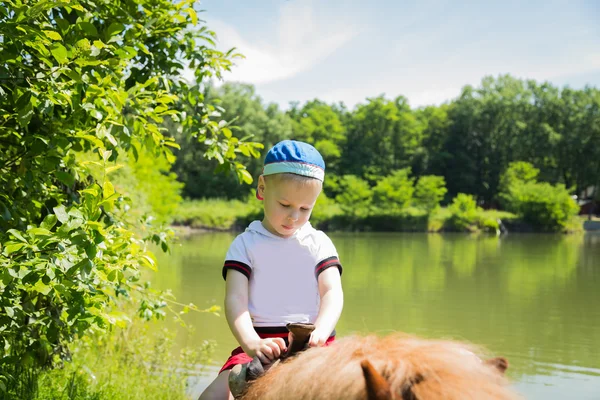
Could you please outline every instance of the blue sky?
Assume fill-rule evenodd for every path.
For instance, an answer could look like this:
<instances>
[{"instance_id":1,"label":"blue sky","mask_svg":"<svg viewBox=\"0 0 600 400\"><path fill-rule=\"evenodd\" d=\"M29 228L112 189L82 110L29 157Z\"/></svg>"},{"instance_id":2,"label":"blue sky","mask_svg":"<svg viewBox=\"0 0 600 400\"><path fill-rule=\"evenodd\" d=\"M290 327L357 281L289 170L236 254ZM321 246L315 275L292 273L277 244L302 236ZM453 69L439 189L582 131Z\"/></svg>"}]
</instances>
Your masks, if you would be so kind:
<instances>
[{"instance_id":1,"label":"blue sky","mask_svg":"<svg viewBox=\"0 0 600 400\"><path fill-rule=\"evenodd\" d=\"M587 84L600 88L600 0L538 1L401 1L379 0L364 1L345 0L204 0L200 7L206 11L201 16L218 35L218 49L225 50L235 46L245 57L225 79L255 84L258 94L267 102L275 102L286 109L291 101L303 102L316 98L330 102L342 101L350 107L380 94L392 98L400 94L406 96L412 106L439 104L457 96L465 84L478 85L483 76L508 73L517 77L551 82L556 85L580 88Z\"/></svg>"}]
</instances>

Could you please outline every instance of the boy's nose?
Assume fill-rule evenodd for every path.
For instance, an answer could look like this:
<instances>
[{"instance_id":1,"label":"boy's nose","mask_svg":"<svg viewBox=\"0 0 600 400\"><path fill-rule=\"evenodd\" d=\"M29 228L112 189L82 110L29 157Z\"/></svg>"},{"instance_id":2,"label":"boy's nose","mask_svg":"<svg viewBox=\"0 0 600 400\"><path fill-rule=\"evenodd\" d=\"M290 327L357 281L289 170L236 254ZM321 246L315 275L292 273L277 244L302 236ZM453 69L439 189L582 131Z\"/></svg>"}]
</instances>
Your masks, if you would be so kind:
<instances>
[{"instance_id":1,"label":"boy's nose","mask_svg":"<svg viewBox=\"0 0 600 400\"><path fill-rule=\"evenodd\" d=\"M288 214L288 219L292 221L297 221L298 219L298 215L297 213L293 213L289 215Z\"/></svg>"}]
</instances>

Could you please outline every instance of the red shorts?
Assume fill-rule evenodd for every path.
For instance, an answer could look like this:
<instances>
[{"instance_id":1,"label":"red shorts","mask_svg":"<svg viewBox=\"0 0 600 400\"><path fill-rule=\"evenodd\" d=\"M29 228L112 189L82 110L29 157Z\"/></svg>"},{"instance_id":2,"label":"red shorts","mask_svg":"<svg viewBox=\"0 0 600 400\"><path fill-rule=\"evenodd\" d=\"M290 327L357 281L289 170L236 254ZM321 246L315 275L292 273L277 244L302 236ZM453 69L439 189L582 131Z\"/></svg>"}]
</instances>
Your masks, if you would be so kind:
<instances>
[{"instance_id":1,"label":"red shorts","mask_svg":"<svg viewBox=\"0 0 600 400\"><path fill-rule=\"evenodd\" d=\"M231 355L220 370L219 374L224 371L231 369L236 365L240 364L244 364L252 361L252 358L243 351L241 347L238 347L232 351ZM259 333L260 338L270 338L279 337L284 338L287 344L287 340L288 334L265 334ZM335 340L335 336L330 336L323 346L328 346Z\"/></svg>"}]
</instances>

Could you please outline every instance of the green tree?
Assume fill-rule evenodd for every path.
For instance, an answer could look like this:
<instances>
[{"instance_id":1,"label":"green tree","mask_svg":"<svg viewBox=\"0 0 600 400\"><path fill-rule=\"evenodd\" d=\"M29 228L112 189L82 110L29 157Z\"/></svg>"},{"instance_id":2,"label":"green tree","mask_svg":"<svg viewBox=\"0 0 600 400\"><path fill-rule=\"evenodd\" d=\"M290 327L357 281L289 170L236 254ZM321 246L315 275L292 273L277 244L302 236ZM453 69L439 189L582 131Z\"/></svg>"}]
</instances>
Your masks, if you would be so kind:
<instances>
[{"instance_id":1,"label":"green tree","mask_svg":"<svg viewBox=\"0 0 600 400\"><path fill-rule=\"evenodd\" d=\"M384 208L390 210L400 210L409 206L412 200L413 192L414 192L413 181L410 177L410 168L406 168L392 172L389 176L382 178L373 189L374 204L381 208Z\"/></svg>"},{"instance_id":2,"label":"green tree","mask_svg":"<svg viewBox=\"0 0 600 400\"><path fill-rule=\"evenodd\" d=\"M452 155L445 151L444 145L447 139L450 121L448 115L450 105L444 104L439 106L429 106L415 111L416 117L423 128L422 150L419 154L420 158L416 159L413 165L413 173L417 176L425 174L444 175L446 164L452 159Z\"/></svg>"},{"instance_id":3,"label":"green tree","mask_svg":"<svg viewBox=\"0 0 600 400\"><path fill-rule=\"evenodd\" d=\"M294 104L287 114L293 119L293 138L313 144L322 155L329 171L337 172L338 164L346 138L345 133L345 128L340 117L340 113L331 106L318 100L314 100L306 103L302 108L298 108L298 104Z\"/></svg>"},{"instance_id":4,"label":"green tree","mask_svg":"<svg viewBox=\"0 0 600 400\"><path fill-rule=\"evenodd\" d=\"M426 210L429 214L437 208L447 192L445 180L442 176L427 175L420 177L415 185L414 196L414 202L417 207Z\"/></svg>"},{"instance_id":5,"label":"green tree","mask_svg":"<svg viewBox=\"0 0 600 400\"><path fill-rule=\"evenodd\" d=\"M535 227L548 231L559 231L565 228L568 222L578 211L578 206L563 184L552 185L546 182L537 182L536 177L540 171L527 162L511 163L502 177L502 189L500 196L507 209L518 214L524 221L531 224Z\"/></svg>"},{"instance_id":6,"label":"green tree","mask_svg":"<svg viewBox=\"0 0 600 400\"><path fill-rule=\"evenodd\" d=\"M382 96L375 98L369 99L367 103L359 105L349 118L346 146L344 148L341 166L344 172L367 178L371 176L386 176L395 170L410 167L413 163L415 155L421 143L422 126L410 109L405 98L399 97L392 101L387 100Z\"/></svg>"},{"instance_id":7,"label":"green tree","mask_svg":"<svg viewBox=\"0 0 600 400\"><path fill-rule=\"evenodd\" d=\"M234 137L214 106L203 101L192 115L180 108L181 97L200 99L203 82L230 67L232 54L213 49L215 35L198 19L191 0L175 3L165 0L144 4L131 0L104 2L80 1L76 2L5 2L0 5L0 200L0 388L6 395L20 398L18 373L25 369L50 365L59 358L68 356L68 344L77 335L83 335L90 330L125 324L127 318L116 309L117 299L141 298L139 314L147 318L163 314L164 302L152 294L140 280L141 267L156 268L156 262L148 247L153 242L168 249L168 233L157 231L148 218L140 222L129 217L130 199L117 191L111 179L123 154L138 158L143 151L155 158L162 157L169 163L175 161L171 149L178 146L163 126L166 118L177 123L204 145L204 156L217 160L243 177L249 177L237 156L255 151L257 146ZM186 64L194 71L195 83L191 84L180 78Z\"/></svg>"},{"instance_id":8,"label":"green tree","mask_svg":"<svg viewBox=\"0 0 600 400\"><path fill-rule=\"evenodd\" d=\"M513 158L512 154L518 149L520 144L518 139L522 137L526 124L525 112L532 102L532 96L523 81L507 76L501 76L496 79L489 77L483 78L480 88L465 87L461 95L450 108L449 115L451 122L444 152L454 156L447 161L445 167L447 171L444 175L451 195L461 192L472 193L480 201L490 203L497 193L500 176Z\"/></svg>"},{"instance_id":9,"label":"green tree","mask_svg":"<svg viewBox=\"0 0 600 400\"><path fill-rule=\"evenodd\" d=\"M345 214L353 217L366 216L370 211L373 194L367 181L353 175L343 175L338 183L340 192L335 199L344 213Z\"/></svg>"},{"instance_id":10,"label":"green tree","mask_svg":"<svg viewBox=\"0 0 600 400\"><path fill-rule=\"evenodd\" d=\"M226 83L219 87L209 86L203 95L203 99L211 103L217 104L222 111L221 118L227 121L233 121L231 129L232 137L242 139L249 138L254 141L261 143L267 149L279 141L290 138L292 134L292 124L290 118L278 108L276 104L264 104L252 85L235 83ZM247 185L239 185L240 180L236 174L220 173L214 175L215 165L210 160L206 160L203 156L205 150L204 145L195 140L184 129L177 137L177 141L181 145L181 149L177 151L177 160L174 166L174 170L185 185L183 192L185 197L194 198L206 198L217 197L233 199L246 199L252 188ZM250 149L251 155L257 157L246 164L249 175L255 178L261 173L262 161L259 151ZM193 112L194 105L188 103L185 106L188 112ZM217 172L229 172L221 166Z\"/></svg>"}]
</instances>

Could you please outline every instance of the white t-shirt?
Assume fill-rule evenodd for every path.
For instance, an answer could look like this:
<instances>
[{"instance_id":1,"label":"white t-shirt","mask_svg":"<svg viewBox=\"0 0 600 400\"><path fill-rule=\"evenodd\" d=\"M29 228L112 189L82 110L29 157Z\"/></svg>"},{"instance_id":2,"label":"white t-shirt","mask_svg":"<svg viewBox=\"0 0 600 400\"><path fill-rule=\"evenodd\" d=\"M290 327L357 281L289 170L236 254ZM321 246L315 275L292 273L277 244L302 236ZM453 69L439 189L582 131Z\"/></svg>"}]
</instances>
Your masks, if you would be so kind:
<instances>
[{"instance_id":1,"label":"white t-shirt","mask_svg":"<svg viewBox=\"0 0 600 400\"><path fill-rule=\"evenodd\" d=\"M314 229L308 222L289 238L282 238L271 233L258 221L253 221L243 234L238 235L229 248L223 268L223 275L225 279L228 270L233 269L243 273L249 280L249 312L255 327L282 327L291 322L314 323L318 314L320 302L318 286L318 275L327 268L335 266L342 272L342 267L339 261L337 252L332 242L324 232Z\"/></svg>"}]
</instances>

